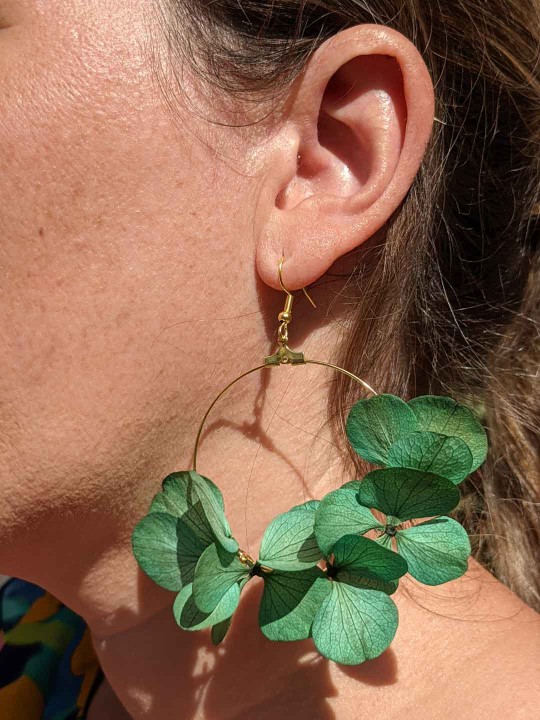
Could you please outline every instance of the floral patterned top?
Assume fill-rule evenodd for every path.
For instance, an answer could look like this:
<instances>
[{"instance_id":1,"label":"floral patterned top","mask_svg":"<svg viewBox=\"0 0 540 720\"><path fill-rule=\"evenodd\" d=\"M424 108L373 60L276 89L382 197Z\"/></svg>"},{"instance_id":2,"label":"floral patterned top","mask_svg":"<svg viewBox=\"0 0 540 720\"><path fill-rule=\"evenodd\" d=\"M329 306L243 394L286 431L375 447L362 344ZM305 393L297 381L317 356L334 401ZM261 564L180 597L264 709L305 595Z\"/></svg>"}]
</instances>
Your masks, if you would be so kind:
<instances>
[{"instance_id":1,"label":"floral patterned top","mask_svg":"<svg viewBox=\"0 0 540 720\"><path fill-rule=\"evenodd\" d=\"M3 578L0 583L0 720L85 720L90 702L104 676L93 648L89 629L82 618L37 585L15 578Z\"/></svg>"}]
</instances>

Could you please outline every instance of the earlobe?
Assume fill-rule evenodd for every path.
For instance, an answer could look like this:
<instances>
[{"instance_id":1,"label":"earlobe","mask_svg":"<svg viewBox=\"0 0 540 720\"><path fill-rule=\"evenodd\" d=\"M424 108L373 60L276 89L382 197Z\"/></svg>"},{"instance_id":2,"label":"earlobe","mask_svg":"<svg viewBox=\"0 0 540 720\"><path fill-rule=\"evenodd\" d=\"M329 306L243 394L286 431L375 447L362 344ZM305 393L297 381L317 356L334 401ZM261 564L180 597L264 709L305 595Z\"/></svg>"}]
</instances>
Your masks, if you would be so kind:
<instances>
[{"instance_id":1,"label":"earlobe","mask_svg":"<svg viewBox=\"0 0 540 720\"><path fill-rule=\"evenodd\" d=\"M310 59L296 87L291 89L292 99L286 121L269 146L266 182L257 210L257 271L269 286L279 289L276 268L282 253L286 258L282 273L290 289L297 289L310 284L325 273L338 258L359 246L383 226L405 197L418 170L433 127L434 103L433 85L426 66L417 48L400 33L381 25L359 25L343 31L324 43Z\"/></svg>"}]
</instances>

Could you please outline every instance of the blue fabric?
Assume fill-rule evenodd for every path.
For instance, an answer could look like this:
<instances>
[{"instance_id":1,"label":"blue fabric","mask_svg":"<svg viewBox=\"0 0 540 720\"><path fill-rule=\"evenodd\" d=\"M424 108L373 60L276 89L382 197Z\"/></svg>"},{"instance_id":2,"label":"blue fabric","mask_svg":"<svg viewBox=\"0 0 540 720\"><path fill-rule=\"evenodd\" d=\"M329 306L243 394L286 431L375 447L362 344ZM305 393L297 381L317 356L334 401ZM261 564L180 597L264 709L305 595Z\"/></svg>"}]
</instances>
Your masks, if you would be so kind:
<instances>
[{"instance_id":1,"label":"blue fabric","mask_svg":"<svg viewBox=\"0 0 540 720\"><path fill-rule=\"evenodd\" d=\"M10 578L0 589L0 720L85 720L91 699L104 677L92 644L89 629L82 618L40 587L16 578Z\"/></svg>"}]
</instances>

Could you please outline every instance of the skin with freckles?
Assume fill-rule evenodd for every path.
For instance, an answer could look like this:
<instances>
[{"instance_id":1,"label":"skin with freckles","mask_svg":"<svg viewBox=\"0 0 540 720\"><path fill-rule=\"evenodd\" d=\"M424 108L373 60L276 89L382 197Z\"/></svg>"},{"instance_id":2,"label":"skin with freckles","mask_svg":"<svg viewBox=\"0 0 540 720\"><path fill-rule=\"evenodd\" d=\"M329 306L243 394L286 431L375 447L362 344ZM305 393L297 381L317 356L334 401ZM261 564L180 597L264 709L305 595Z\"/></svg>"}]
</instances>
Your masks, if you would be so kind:
<instances>
[{"instance_id":1,"label":"skin with freckles","mask_svg":"<svg viewBox=\"0 0 540 720\"><path fill-rule=\"evenodd\" d=\"M207 633L185 633L175 626L171 608L174 596L144 577L131 553L130 535L167 473L190 468L195 435L204 411L224 385L274 351L277 313L284 307L276 267L284 253L283 280L292 291L311 284L316 311L301 296L295 301L290 346L329 363L342 333L340 283L324 277L349 270L347 255L381 229L409 191L430 137L434 108L432 80L416 47L400 33L379 25L357 25L326 41L310 59L274 122L240 123L184 66L172 109L157 78L171 72L152 4L144 0L0 0L0 405L0 572L38 582L87 619L107 678L91 709L90 720L197 718L212 720L354 719L410 712L420 719L530 717L540 698L534 693L533 670L539 659L539 616L473 560L465 577L433 590L405 578L395 596L401 620L394 644L379 658L356 668L341 668L318 658L311 643L273 644L263 638L255 625L260 586L248 589L229 636L219 649L212 648ZM234 535L255 555L264 528L275 515L351 480L343 447L329 434L325 412L331 377L326 369L277 367L250 376L235 386L213 411L202 439L197 468L221 487ZM267 107L250 108L249 120L265 117ZM379 390L375 371L367 381Z\"/></svg>"}]
</instances>

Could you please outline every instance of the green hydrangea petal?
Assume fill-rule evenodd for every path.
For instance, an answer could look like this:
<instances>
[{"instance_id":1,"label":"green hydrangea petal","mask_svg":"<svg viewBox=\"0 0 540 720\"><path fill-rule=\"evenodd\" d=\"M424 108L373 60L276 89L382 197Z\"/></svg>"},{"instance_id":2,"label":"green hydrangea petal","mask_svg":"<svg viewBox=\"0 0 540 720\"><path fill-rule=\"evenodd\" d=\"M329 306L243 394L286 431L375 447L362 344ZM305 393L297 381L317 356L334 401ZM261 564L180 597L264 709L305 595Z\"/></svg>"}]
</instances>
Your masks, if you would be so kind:
<instances>
[{"instance_id":1,"label":"green hydrangea petal","mask_svg":"<svg viewBox=\"0 0 540 720\"><path fill-rule=\"evenodd\" d=\"M141 569L155 582L166 589L173 591L179 591L184 584L178 554L178 538L177 527L178 519L168 514L156 512L143 517L136 526L132 534L132 546L134 555ZM200 548L195 537L196 550L202 552L205 547Z\"/></svg>"},{"instance_id":2,"label":"green hydrangea petal","mask_svg":"<svg viewBox=\"0 0 540 720\"><path fill-rule=\"evenodd\" d=\"M420 582L427 585L438 585L459 577L466 572L468 565L467 561L471 551L470 541L466 530L456 521L448 517L442 516L399 531L396 536L398 552L406 559L410 574Z\"/></svg>"},{"instance_id":3,"label":"green hydrangea petal","mask_svg":"<svg viewBox=\"0 0 540 720\"><path fill-rule=\"evenodd\" d=\"M192 588L192 584L185 586L176 597L173 606L173 611L175 619L178 625L184 629L190 631L194 631L204 629L220 623L224 620L232 616L238 605L240 596L240 589L238 584L233 585L223 597L212 613L205 613L199 610L193 599Z\"/></svg>"},{"instance_id":4,"label":"green hydrangea petal","mask_svg":"<svg viewBox=\"0 0 540 720\"><path fill-rule=\"evenodd\" d=\"M227 552L219 544L213 543L203 552L195 568L193 584L193 596L196 604L201 611L208 613L212 612L230 588L244 578L248 577L250 570L245 564L241 562L237 554Z\"/></svg>"},{"instance_id":5,"label":"green hydrangea petal","mask_svg":"<svg viewBox=\"0 0 540 720\"><path fill-rule=\"evenodd\" d=\"M193 471L189 471L190 479L188 501L192 505L199 501L201 504L205 515L216 539L226 551L233 553L237 551L239 546L236 540L231 536L231 530L223 509L223 502L221 494L217 487L209 479L204 477Z\"/></svg>"},{"instance_id":6,"label":"green hydrangea petal","mask_svg":"<svg viewBox=\"0 0 540 720\"><path fill-rule=\"evenodd\" d=\"M322 499L316 512L314 530L317 543L324 555L328 555L334 545L344 534L362 534L370 530L383 527L368 508L360 505L357 499L357 494L361 483L357 481L351 481L337 490L330 492Z\"/></svg>"},{"instance_id":7,"label":"green hydrangea petal","mask_svg":"<svg viewBox=\"0 0 540 720\"><path fill-rule=\"evenodd\" d=\"M215 536L204 509L197 495L193 490L193 483L190 471L179 471L170 474L162 482L162 490L156 494L149 509L149 513L161 512L166 513L183 520L200 539L205 547L209 545L215 541ZM206 483L210 491L215 497L218 504L223 508L223 500L220 492L214 484L207 478L200 476Z\"/></svg>"},{"instance_id":8,"label":"green hydrangea petal","mask_svg":"<svg viewBox=\"0 0 540 720\"><path fill-rule=\"evenodd\" d=\"M473 457L473 462L469 472L473 471L483 463L487 454L488 444L486 431L474 413L467 406L457 403L453 398L427 395L416 397L409 401L408 405L416 416L419 426L419 430L428 431L461 438L467 445Z\"/></svg>"},{"instance_id":9,"label":"green hydrangea petal","mask_svg":"<svg viewBox=\"0 0 540 720\"><path fill-rule=\"evenodd\" d=\"M387 461L388 449L400 436L419 429L415 414L403 400L396 396L389 394L382 394L371 398L357 401L352 407L346 420L346 434L354 450L364 459L378 465L386 465Z\"/></svg>"},{"instance_id":10,"label":"green hydrangea petal","mask_svg":"<svg viewBox=\"0 0 540 720\"><path fill-rule=\"evenodd\" d=\"M448 479L457 484L462 481L470 474L473 463L473 457L466 443L460 437L450 437L437 433L423 431L411 433L398 439L390 448L388 454L388 466L414 468L439 475Z\"/></svg>"},{"instance_id":11,"label":"green hydrangea petal","mask_svg":"<svg viewBox=\"0 0 540 720\"><path fill-rule=\"evenodd\" d=\"M276 517L267 528L262 539L259 554L259 563L277 570L290 571L301 570L316 565L322 556L314 534L315 511L320 503L311 501L310 502L293 508L287 512Z\"/></svg>"},{"instance_id":12,"label":"green hydrangea petal","mask_svg":"<svg viewBox=\"0 0 540 720\"><path fill-rule=\"evenodd\" d=\"M310 636L313 620L324 599L331 589L331 583L317 566L297 572L288 572L276 571L263 575L264 583L264 589L259 610L259 624L264 635L272 641L290 641L306 639Z\"/></svg>"},{"instance_id":13,"label":"green hydrangea petal","mask_svg":"<svg viewBox=\"0 0 540 720\"><path fill-rule=\"evenodd\" d=\"M459 488L449 480L440 476L418 470L405 468L387 468L372 471L366 475L359 488L357 495L358 501L367 507L375 508L389 515L395 516L402 521L438 515L448 512L458 505L460 498Z\"/></svg>"},{"instance_id":14,"label":"green hydrangea petal","mask_svg":"<svg viewBox=\"0 0 540 720\"><path fill-rule=\"evenodd\" d=\"M392 537L389 535L385 533L384 533L373 540L378 543L382 546L390 550L393 550L392 545Z\"/></svg>"},{"instance_id":15,"label":"green hydrangea petal","mask_svg":"<svg viewBox=\"0 0 540 720\"><path fill-rule=\"evenodd\" d=\"M398 623L398 613L396 605L386 593L376 590L360 588L338 582L332 582L332 590L324 601L313 622L312 634L315 645L323 656L338 663L349 665L356 665L380 655L387 649L395 635Z\"/></svg>"},{"instance_id":16,"label":"green hydrangea petal","mask_svg":"<svg viewBox=\"0 0 540 720\"><path fill-rule=\"evenodd\" d=\"M217 646L222 642L226 635L230 627L232 621L232 617L230 617L211 627L211 638L213 645Z\"/></svg>"},{"instance_id":17,"label":"green hydrangea petal","mask_svg":"<svg viewBox=\"0 0 540 720\"><path fill-rule=\"evenodd\" d=\"M341 570L351 574L356 573L363 577L386 581L395 580L407 573L407 563L400 555L365 537L354 535L345 535L335 545L331 551L334 557L333 564L338 570L337 578L339 581Z\"/></svg>"},{"instance_id":18,"label":"green hydrangea petal","mask_svg":"<svg viewBox=\"0 0 540 720\"><path fill-rule=\"evenodd\" d=\"M397 590L399 583L399 579L387 581L363 576L355 572L343 571L339 571L336 576L336 581L356 587L365 589L378 590L384 592L389 595L391 595Z\"/></svg>"}]
</instances>

